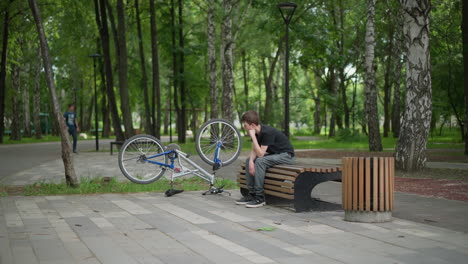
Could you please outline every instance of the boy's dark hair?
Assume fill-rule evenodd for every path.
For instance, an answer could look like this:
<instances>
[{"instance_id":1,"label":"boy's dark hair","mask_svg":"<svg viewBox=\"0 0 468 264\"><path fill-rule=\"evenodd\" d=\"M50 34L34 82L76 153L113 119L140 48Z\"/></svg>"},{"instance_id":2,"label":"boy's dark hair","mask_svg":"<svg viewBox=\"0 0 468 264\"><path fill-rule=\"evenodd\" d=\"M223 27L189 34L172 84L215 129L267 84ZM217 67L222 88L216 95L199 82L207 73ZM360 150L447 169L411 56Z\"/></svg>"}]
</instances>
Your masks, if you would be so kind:
<instances>
[{"instance_id":1,"label":"boy's dark hair","mask_svg":"<svg viewBox=\"0 0 468 264\"><path fill-rule=\"evenodd\" d=\"M249 110L242 115L241 119L241 123L245 122L249 124L254 124L259 125L260 123L260 119L259 115L256 111L252 110Z\"/></svg>"},{"instance_id":2,"label":"boy's dark hair","mask_svg":"<svg viewBox=\"0 0 468 264\"><path fill-rule=\"evenodd\" d=\"M71 106L75 107L75 104L74 103L70 103L68 106L68 108L73 107Z\"/></svg>"}]
</instances>

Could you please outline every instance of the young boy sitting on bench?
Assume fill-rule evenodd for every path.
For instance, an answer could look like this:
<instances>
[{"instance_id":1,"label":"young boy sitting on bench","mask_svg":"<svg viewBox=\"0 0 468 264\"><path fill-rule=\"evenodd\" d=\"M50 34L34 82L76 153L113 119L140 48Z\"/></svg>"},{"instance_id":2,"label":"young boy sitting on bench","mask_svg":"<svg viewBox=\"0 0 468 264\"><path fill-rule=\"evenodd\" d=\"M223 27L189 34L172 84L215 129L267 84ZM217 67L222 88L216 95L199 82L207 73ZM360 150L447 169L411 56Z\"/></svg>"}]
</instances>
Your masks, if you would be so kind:
<instances>
[{"instance_id":1,"label":"young boy sitting on bench","mask_svg":"<svg viewBox=\"0 0 468 264\"><path fill-rule=\"evenodd\" d=\"M250 194L235 202L239 205L244 205L249 208L255 208L265 205L264 188L264 181L266 170L274 165L283 164L292 164L294 155L294 149L286 136L282 132L277 129L260 123L259 113L251 110L244 113L241 118L241 122L244 128L252 140L252 150L246 162L246 183Z\"/></svg>"}]
</instances>

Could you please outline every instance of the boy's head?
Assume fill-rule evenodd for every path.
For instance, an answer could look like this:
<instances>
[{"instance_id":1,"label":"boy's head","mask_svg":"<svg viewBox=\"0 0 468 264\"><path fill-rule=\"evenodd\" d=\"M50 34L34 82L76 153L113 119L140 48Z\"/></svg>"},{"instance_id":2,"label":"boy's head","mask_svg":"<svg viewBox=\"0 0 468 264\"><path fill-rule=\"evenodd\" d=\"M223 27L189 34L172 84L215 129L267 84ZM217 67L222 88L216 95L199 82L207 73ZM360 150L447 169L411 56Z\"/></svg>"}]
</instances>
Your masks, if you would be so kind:
<instances>
[{"instance_id":1,"label":"boy's head","mask_svg":"<svg viewBox=\"0 0 468 264\"><path fill-rule=\"evenodd\" d=\"M259 115L256 111L252 110L249 110L243 114L241 118L241 122L245 130L251 130L260 125L260 119Z\"/></svg>"},{"instance_id":2,"label":"boy's head","mask_svg":"<svg viewBox=\"0 0 468 264\"><path fill-rule=\"evenodd\" d=\"M75 109L75 105L72 103L68 105L68 107L69 111L73 112Z\"/></svg>"}]
</instances>

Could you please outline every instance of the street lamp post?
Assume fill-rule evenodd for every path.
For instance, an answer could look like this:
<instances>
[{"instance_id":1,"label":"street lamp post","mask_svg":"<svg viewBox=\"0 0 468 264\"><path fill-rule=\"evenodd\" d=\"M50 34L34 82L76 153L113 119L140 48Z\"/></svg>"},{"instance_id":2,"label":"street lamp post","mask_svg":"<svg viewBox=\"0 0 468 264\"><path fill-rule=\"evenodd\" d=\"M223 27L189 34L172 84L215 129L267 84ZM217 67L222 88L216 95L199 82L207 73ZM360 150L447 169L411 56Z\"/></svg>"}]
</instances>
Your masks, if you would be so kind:
<instances>
[{"instance_id":1,"label":"street lamp post","mask_svg":"<svg viewBox=\"0 0 468 264\"><path fill-rule=\"evenodd\" d=\"M285 78L285 92L284 96L285 114L284 126L285 134L288 138L290 136L289 127L290 120L289 107L289 91L290 93L289 84L289 25L297 7L296 3L288 2L277 4L283 19L286 25L286 43L285 66L285 70L284 74Z\"/></svg>"},{"instance_id":2,"label":"street lamp post","mask_svg":"<svg viewBox=\"0 0 468 264\"><path fill-rule=\"evenodd\" d=\"M98 117L97 98L97 91L96 72L96 59L100 58L101 56L100 54L96 53L89 55L89 57L93 58L94 78L94 91L95 117L95 131L96 147L96 151L99 151L99 141L98 122Z\"/></svg>"}]
</instances>

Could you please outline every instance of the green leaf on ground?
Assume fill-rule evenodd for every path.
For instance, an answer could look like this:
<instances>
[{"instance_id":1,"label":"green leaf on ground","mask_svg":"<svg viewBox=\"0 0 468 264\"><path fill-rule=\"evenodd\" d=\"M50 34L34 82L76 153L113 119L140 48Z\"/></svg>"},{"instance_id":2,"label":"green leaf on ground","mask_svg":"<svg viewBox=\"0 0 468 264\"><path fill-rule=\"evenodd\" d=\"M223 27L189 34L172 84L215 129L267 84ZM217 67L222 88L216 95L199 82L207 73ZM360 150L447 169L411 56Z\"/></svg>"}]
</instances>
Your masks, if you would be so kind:
<instances>
[{"instance_id":1,"label":"green leaf on ground","mask_svg":"<svg viewBox=\"0 0 468 264\"><path fill-rule=\"evenodd\" d=\"M273 231L277 229L274 227L267 226L263 227L257 228L257 231Z\"/></svg>"}]
</instances>

